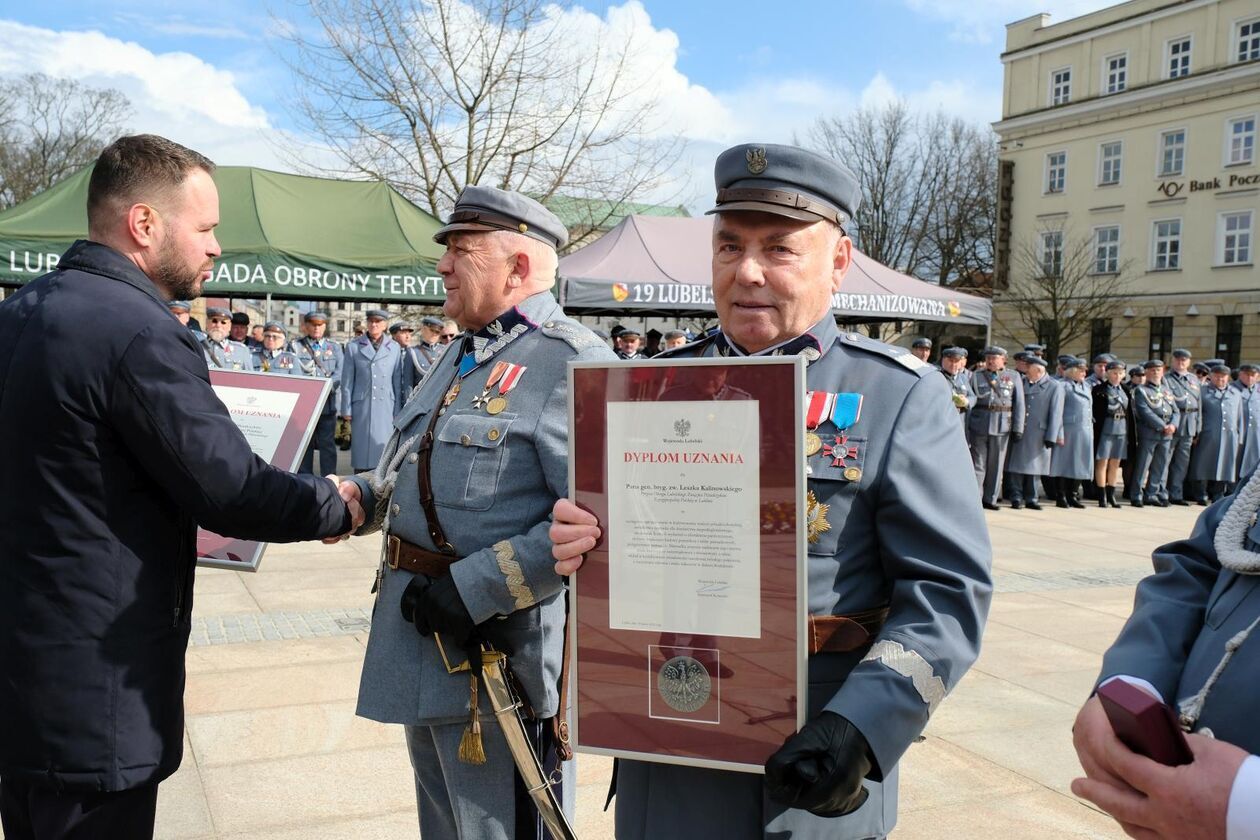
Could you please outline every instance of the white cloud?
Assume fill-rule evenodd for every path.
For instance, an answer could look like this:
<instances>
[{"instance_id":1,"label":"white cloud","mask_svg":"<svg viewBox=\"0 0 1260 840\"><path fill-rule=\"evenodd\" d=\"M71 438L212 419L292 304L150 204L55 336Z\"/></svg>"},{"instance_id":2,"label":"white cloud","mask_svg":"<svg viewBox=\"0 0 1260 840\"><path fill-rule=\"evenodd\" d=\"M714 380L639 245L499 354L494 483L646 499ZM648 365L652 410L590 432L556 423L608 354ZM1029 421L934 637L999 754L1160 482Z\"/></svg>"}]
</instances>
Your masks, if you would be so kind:
<instances>
[{"instance_id":1,"label":"white cloud","mask_svg":"<svg viewBox=\"0 0 1260 840\"><path fill-rule=\"evenodd\" d=\"M1001 44L1004 40L1005 25L1041 12L1050 13L1052 24L1114 5L1116 0L985 0L981 3L974 0L902 0L907 7L926 16L946 22L951 26L947 36L952 40L969 44Z\"/></svg>"},{"instance_id":2,"label":"white cloud","mask_svg":"<svg viewBox=\"0 0 1260 840\"><path fill-rule=\"evenodd\" d=\"M8 45L0 54L0 75L39 72L53 77L74 79L93 86L117 88L130 99L135 113L127 126L134 131L157 133L203 152L220 164L242 164L289 169L274 144L285 139L274 127L265 110L249 102L233 75L188 52L155 53L140 45L92 31L57 31L0 20L0 41Z\"/></svg>"}]
</instances>

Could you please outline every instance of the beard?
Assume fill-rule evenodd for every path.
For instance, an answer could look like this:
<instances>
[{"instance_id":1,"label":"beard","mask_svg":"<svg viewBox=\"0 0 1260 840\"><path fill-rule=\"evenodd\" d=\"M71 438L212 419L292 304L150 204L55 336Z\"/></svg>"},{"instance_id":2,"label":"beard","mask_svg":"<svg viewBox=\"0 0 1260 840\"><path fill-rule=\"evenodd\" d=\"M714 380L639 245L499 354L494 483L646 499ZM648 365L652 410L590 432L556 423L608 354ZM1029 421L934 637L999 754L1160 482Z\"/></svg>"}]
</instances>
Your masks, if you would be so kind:
<instances>
[{"instance_id":1,"label":"beard","mask_svg":"<svg viewBox=\"0 0 1260 840\"><path fill-rule=\"evenodd\" d=\"M181 259L172 240L168 238L159 246L156 265L151 279L165 290L172 300L191 300L200 296L202 290L201 273L211 267L214 263L190 266Z\"/></svg>"},{"instance_id":2,"label":"beard","mask_svg":"<svg viewBox=\"0 0 1260 840\"><path fill-rule=\"evenodd\" d=\"M212 341L221 342L228 337L229 330L222 328L216 328L207 326L206 334Z\"/></svg>"}]
</instances>

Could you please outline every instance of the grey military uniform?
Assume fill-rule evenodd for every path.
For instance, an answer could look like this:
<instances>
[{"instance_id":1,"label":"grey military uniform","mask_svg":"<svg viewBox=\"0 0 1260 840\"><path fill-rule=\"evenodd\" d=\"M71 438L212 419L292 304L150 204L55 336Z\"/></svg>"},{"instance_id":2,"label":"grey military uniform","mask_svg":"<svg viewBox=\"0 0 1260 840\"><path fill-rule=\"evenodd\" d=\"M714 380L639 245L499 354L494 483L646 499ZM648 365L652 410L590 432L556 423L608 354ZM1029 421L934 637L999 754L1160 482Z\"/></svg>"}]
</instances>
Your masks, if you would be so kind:
<instances>
[{"instance_id":1,"label":"grey military uniform","mask_svg":"<svg viewBox=\"0 0 1260 840\"><path fill-rule=\"evenodd\" d=\"M1024 391L1026 414L1023 437L1012 445L1007 463L1008 469L1012 476L1010 486L1012 502L1025 500L1036 502L1038 498L1037 483L1033 477L1050 475L1052 447L1046 447L1046 441L1055 442L1062 434L1064 396L1061 382L1044 374L1036 383L1024 381Z\"/></svg>"},{"instance_id":2,"label":"grey military uniform","mask_svg":"<svg viewBox=\"0 0 1260 840\"><path fill-rule=\"evenodd\" d=\"M968 426L974 473L984 502L988 504L996 504L1011 435L1023 435L1025 421L1023 383L1018 373L1005 369L994 372L982 369L972 375L972 387L976 400L968 416Z\"/></svg>"},{"instance_id":3,"label":"grey military uniform","mask_svg":"<svg viewBox=\"0 0 1260 840\"><path fill-rule=\"evenodd\" d=\"M201 342L209 370L240 370L251 371L255 369L252 355L248 348L242 343L227 339L217 342L204 335Z\"/></svg>"},{"instance_id":4,"label":"grey military uniform","mask_svg":"<svg viewBox=\"0 0 1260 840\"><path fill-rule=\"evenodd\" d=\"M1170 443L1170 461L1166 485L1171 500L1183 500L1183 487L1189 471L1194 441L1200 434L1202 426L1201 405L1201 384L1193 372L1180 373L1169 370L1163 382L1178 409L1179 419L1176 430Z\"/></svg>"},{"instance_id":5,"label":"grey military uniform","mask_svg":"<svg viewBox=\"0 0 1260 840\"><path fill-rule=\"evenodd\" d=\"M1063 398L1061 436L1064 443L1051 449L1050 476L1081 480L1092 479L1094 472L1094 437L1091 390L1082 382L1078 383L1065 379L1058 384Z\"/></svg>"},{"instance_id":6,"label":"grey military uniform","mask_svg":"<svg viewBox=\"0 0 1260 840\"><path fill-rule=\"evenodd\" d=\"M435 358L439 355L443 347L442 345L432 345L422 342L416 345L405 348L402 357L400 375L400 389L399 408L405 403L412 390L421 382L431 367Z\"/></svg>"},{"instance_id":7,"label":"grey military uniform","mask_svg":"<svg viewBox=\"0 0 1260 840\"><path fill-rule=\"evenodd\" d=\"M972 386L972 372L965 367L952 376L942 369L941 372L950 386L952 402L957 412L965 436L969 437L969 414L976 404L977 398Z\"/></svg>"},{"instance_id":8,"label":"grey military uniform","mask_svg":"<svg viewBox=\"0 0 1260 840\"><path fill-rule=\"evenodd\" d=\"M1133 472L1133 488L1126 488L1131 498L1142 498L1147 501L1168 500L1166 484L1169 457L1170 437L1165 436L1163 429L1168 425L1177 425L1178 415L1176 406L1169 392L1161 385L1148 383L1133 389L1131 395L1138 440L1137 454Z\"/></svg>"},{"instance_id":9,"label":"grey military uniform","mask_svg":"<svg viewBox=\"0 0 1260 840\"><path fill-rule=\"evenodd\" d=\"M300 362L295 354L284 350L270 351L263 349L257 349L252 352L254 369L261 372L291 375L303 375Z\"/></svg>"},{"instance_id":10,"label":"grey military uniform","mask_svg":"<svg viewBox=\"0 0 1260 840\"><path fill-rule=\"evenodd\" d=\"M1169 704L1194 718L1193 732L1210 729L1215 738L1238 746L1253 754L1260 753L1260 724L1255 713L1255 687L1260 677L1260 640L1255 631L1242 643L1201 702L1195 702L1224 656L1226 644L1260 617L1260 574L1236 572L1222 565L1222 559L1236 556L1255 564L1260 546L1260 525L1256 524L1257 499L1246 488L1215 503L1201 514L1190 537L1158 548L1153 555L1155 573L1138 584L1134 609L1117 639L1105 655L1098 683L1121 674L1147 680ZM1242 505L1231 517L1231 507Z\"/></svg>"},{"instance_id":11,"label":"grey military uniform","mask_svg":"<svg viewBox=\"0 0 1260 840\"><path fill-rule=\"evenodd\" d=\"M308 335L290 343L288 348L297 358L303 375L329 379L332 383L311 440L301 464L300 472L309 473L314 471L314 455L317 450L320 456L320 468L323 475L336 473L336 445L334 441L336 418L340 396L340 375L344 353L337 343L326 338L316 341Z\"/></svg>"},{"instance_id":12,"label":"grey military uniform","mask_svg":"<svg viewBox=\"0 0 1260 840\"><path fill-rule=\"evenodd\" d=\"M1242 400L1243 438L1241 445L1238 476L1243 477L1248 475L1260 465L1260 386L1246 387L1236 380L1230 386L1238 391Z\"/></svg>"},{"instance_id":13,"label":"grey military uniform","mask_svg":"<svg viewBox=\"0 0 1260 840\"><path fill-rule=\"evenodd\" d=\"M460 558L449 570L473 621L490 624L486 631L503 650L512 650L512 667L536 714L544 718L556 715L564 622L563 580L555 574L548 531L553 503L567 494L568 421L566 367L570 360L612 360L612 351L586 328L567 318L549 292L528 298L474 338L478 355L464 362L472 369L456 380L457 366L464 357L464 341L453 342L435 361L435 367L392 422L393 434L374 473L354 477L363 493L368 521L362 534L380 529L425 549L435 550L419 495L417 447L454 380L461 389L434 425L431 471L439 522ZM471 768L456 761L454 751L469 713L469 675L448 673L433 638L423 637L400 615L400 599L413 574L384 566L358 694L357 714L374 720L432 729L408 730L408 739L430 738L423 754L436 756L432 767L415 766L419 784L441 787L455 777L467 777L477 813L462 813L454 795L444 806L422 795L422 830L426 838L451 837L450 826L459 825L462 837L511 837L513 767L498 733L487 734L488 764ZM479 398L496 362L527 366L516 387L506 394L507 409L492 416ZM483 691L481 711L484 728L496 727L486 710Z\"/></svg>"},{"instance_id":14,"label":"grey military uniform","mask_svg":"<svg viewBox=\"0 0 1260 840\"><path fill-rule=\"evenodd\" d=\"M1207 492L1214 499L1223 493L1227 493L1236 480L1240 445L1242 439L1243 417L1242 391L1228 386L1220 390L1210 384L1201 389L1201 408L1202 426L1199 439L1192 456L1189 474L1190 480L1208 483Z\"/></svg>"},{"instance_id":15,"label":"grey military uniform","mask_svg":"<svg viewBox=\"0 0 1260 840\"><path fill-rule=\"evenodd\" d=\"M933 711L974 660L990 597L990 547L981 509L966 485L967 453L946 384L935 369L901 349L852 333L839 334L830 314L806 335L770 352L799 353L812 359L807 369L807 388L834 393L859 393L863 399L860 419L842 433L857 453L838 466L822 452L808 459L808 487L829 509L830 528L809 545L809 611L815 615L849 614L888 603L889 618L868 649L814 655L809 662L809 715L832 710L852 722L868 741L883 782L867 780L869 799L851 815L829 819L779 805L764 795L761 775L623 760L618 761L616 823L618 840L670 840L674 838L776 838L846 840L883 836L892 830L896 816L897 761L925 727ZM666 358L739 354L723 334L663 354ZM839 432L826 421L818 430L825 440ZM860 479L845 479L845 467L859 467ZM934 500L953 499L948 513Z\"/></svg>"},{"instance_id":16,"label":"grey military uniform","mask_svg":"<svg viewBox=\"0 0 1260 840\"><path fill-rule=\"evenodd\" d=\"M348 342L341 370L341 414L351 416L351 462L356 471L369 469L378 462L385 445L392 433L399 392L401 348L391 337L382 336L379 346L375 347L366 334Z\"/></svg>"}]
</instances>

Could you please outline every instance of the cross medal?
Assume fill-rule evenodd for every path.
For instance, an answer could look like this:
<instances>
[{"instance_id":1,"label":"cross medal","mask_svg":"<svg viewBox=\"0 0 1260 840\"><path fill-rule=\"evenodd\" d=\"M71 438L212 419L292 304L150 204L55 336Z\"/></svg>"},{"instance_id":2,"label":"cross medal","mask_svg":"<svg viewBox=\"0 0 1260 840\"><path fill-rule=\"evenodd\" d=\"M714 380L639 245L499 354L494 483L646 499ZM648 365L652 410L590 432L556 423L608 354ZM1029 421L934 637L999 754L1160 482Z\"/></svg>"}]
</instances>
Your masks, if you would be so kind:
<instances>
[{"instance_id":1,"label":"cross medal","mask_svg":"<svg viewBox=\"0 0 1260 840\"><path fill-rule=\"evenodd\" d=\"M482 409L491 399L491 393L493 388L506 371L508 367L508 363L500 361L494 367L482 393L472 400L472 407L476 409Z\"/></svg>"}]
</instances>

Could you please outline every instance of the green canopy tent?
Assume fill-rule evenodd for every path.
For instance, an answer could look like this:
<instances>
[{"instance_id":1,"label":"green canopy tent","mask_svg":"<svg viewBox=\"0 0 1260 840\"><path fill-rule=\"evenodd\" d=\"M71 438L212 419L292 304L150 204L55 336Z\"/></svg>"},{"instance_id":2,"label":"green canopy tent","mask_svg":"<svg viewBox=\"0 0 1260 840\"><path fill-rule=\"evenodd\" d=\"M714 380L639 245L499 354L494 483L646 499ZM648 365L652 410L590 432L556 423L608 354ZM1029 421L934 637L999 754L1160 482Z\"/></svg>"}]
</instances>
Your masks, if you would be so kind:
<instances>
[{"instance_id":1,"label":"green canopy tent","mask_svg":"<svg viewBox=\"0 0 1260 840\"><path fill-rule=\"evenodd\" d=\"M440 305L446 295L435 267L444 250L431 239L441 223L383 182L342 181L279 173L255 168L224 166L214 174L220 195L220 226L216 233L223 251L202 294L212 297L358 300ZM0 285L20 286L55 267L58 257L87 232L86 199L90 166L39 195L0 214Z\"/></svg>"}]
</instances>

